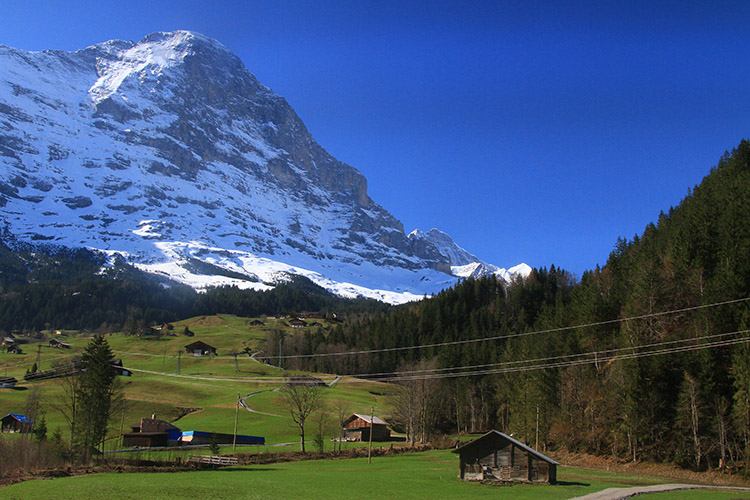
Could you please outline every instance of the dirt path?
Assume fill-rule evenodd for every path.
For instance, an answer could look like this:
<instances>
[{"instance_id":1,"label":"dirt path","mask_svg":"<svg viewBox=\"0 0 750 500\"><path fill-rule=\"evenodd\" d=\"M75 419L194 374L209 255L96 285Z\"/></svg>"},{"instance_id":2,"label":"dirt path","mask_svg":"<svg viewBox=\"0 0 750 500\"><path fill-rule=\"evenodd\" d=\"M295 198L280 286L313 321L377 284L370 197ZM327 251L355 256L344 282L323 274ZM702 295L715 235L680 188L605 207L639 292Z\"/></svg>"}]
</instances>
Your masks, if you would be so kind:
<instances>
[{"instance_id":1,"label":"dirt path","mask_svg":"<svg viewBox=\"0 0 750 500\"><path fill-rule=\"evenodd\" d=\"M639 495L671 491L690 489L710 489L725 490L741 491L749 493L747 498L750 498L750 488L742 487L720 486L709 486L685 484L661 484L657 485L636 487L624 488L610 488L573 499L571 500L624 500Z\"/></svg>"},{"instance_id":2,"label":"dirt path","mask_svg":"<svg viewBox=\"0 0 750 500\"><path fill-rule=\"evenodd\" d=\"M263 412L250 408L246 403L247 399L262 393L269 392L275 392L279 390L279 388L274 389L259 391L252 393L240 399L240 405L249 412L268 416L279 417L283 417L280 415L272 414Z\"/></svg>"}]
</instances>

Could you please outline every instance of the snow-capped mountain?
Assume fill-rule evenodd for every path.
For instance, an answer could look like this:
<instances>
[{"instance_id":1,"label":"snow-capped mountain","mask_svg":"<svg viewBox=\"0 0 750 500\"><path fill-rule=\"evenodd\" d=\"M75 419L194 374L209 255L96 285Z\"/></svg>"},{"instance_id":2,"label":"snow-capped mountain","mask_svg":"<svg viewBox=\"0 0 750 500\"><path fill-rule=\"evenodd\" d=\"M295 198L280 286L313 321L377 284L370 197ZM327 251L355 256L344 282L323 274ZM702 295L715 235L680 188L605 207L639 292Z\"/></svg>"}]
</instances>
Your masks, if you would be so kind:
<instances>
[{"instance_id":1,"label":"snow-capped mountain","mask_svg":"<svg viewBox=\"0 0 750 500\"><path fill-rule=\"evenodd\" d=\"M29 52L0 45L0 212L8 230L22 240L91 247L122 256L143 269L198 287L229 284L264 289L292 274L301 274L339 295L373 297L394 303L416 299L451 285L460 277L492 273L508 278L513 272L485 263L456 245L448 235L436 230L406 234L400 221L368 197L366 180L360 172L330 156L313 138L285 100L257 81L236 56L216 41L193 32L153 33L137 43L114 40L73 52L53 51ZM514 273L528 274L525 264Z\"/></svg>"}]
</instances>

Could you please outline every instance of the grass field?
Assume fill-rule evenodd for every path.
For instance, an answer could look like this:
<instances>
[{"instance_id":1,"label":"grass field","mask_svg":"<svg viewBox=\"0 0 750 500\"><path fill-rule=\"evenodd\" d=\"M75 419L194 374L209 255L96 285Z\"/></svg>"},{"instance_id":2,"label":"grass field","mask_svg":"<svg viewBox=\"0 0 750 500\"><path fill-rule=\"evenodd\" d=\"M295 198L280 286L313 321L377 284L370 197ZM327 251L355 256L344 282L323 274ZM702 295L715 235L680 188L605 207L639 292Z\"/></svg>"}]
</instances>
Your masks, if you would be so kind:
<instances>
[{"instance_id":1,"label":"grass field","mask_svg":"<svg viewBox=\"0 0 750 500\"><path fill-rule=\"evenodd\" d=\"M457 479L458 457L448 451L431 451L419 453L375 458L369 465L366 458L341 460L322 460L224 468L219 470L168 473L100 474L49 480L29 481L0 489L0 498L7 499L138 499L262 499L327 500L361 498L373 499L497 499L567 499L614 487L639 486L660 483L663 479L621 475L562 467L558 472L559 485L516 484L511 486L494 486L463 482ZM664 498L721 499L750 497L740 492L702 490L654 494L657 500Z\"/></svg>"},{"instance_id":2,"label":"grass field","mask_svg":"<svg viewBox=\"0 0 750 500\"><path fill-rule=\"evenodd\" d=\"M233 356L232 352L241 352L247 347L253 352L262 347L269 331L280 330L289 335L299 334L303 330L290 328L281 319L263 318L264 326L251 325L253 319L226 315L196 317L175 323L171 334L157 338L115 334L105 336L117 358L121 358L125 366L135 371L132 377L121 377L127 404L124 412L115 415L111 423L108 448L116 447L121 427L127 432L128 426L154 414L159 418L176 423L181 429L223 433L233 433L237 397L260 391L267 391L250 398L246 403L261 414L240 410L238 433L264 437L269 444L299 441L298 430L280 403L280 395L272 390L281 386L282 377L293 373L257 362L244 353ZM34 388L40 392L47 425L50 433L59 427L65 437L69 425L58 408L63 389L59 380L25 382L22 375L38 360L39 370L51 369L55 363L67 362L81 353L90 339L87 335L75 335L69 332L59 336L47 331L47 336L57 338L71 345L71 350L50 348L47 341L24 343L22 356L0 352L0 373L18 378L20 389L0 389L0 414L24 413L27 399ZM378 395L389 391L387 385L344 378L334 387L324 389L332 421L335 406L342 401L350 412L368 412L373 405L380 417L388 419L389 405L386 397ZM199 339L217 348L218 356L195 357L184 352L184 346ZM182 335L186 326L196 334L192 337ZM184 416L180 408L199 408ZM335 429L327 433L333 437Z\"/></svg>"},{"instance_id":3,"label":"grass field","mask_svg":"<svg viewBox=\"0 0 750 500\"><path fill-rule=\"evenodd\" d=\"M610 487L636 486L666 482L660 479L568 468L558 470L559 485L519 485L498 487L460 482L457 478L457 456L442 450L424 453L375 458L371 466L363 459L294 462L260 466L244 466L217 470L171 473L100 474L22 483L0 489L0 498L154 499L165 498L276 498L280 499L395 498L413 499L468 498L571 498ZM284 329L291 335L298 333L275 319L265 319L265 326L253 326L250 319L231 316L196 317L175 324L174 335L150 340L121 334L107 335L107 341L126 367L136 370L132 377L121 377L127 406L112 419L107 450L118 447L120 429L152 415L175 423L181 429L225 433L233 433L237 397L260 392L247 400L247 405L261 413L239 412L238 433L265 437L267 446L252 448L256 452L295 451L300 445L272 446L299 441L297 428L280 403L279 393L272 390L282 386L281 377L292 373L262 364L243 354L236 357L228 354L250 347L253 351L262 345L270 328ZM23 373L39 359L39 368L45 370L82 352L90 338L71 335L58 337L72 346L70 350L52 349L46 342L23 344L24 355L0 354L0 373L18 378L21 388L0 390L0 414L23 413L29 394L38 390L50 435L58 427L66 441L67 423L57 407L63 392L59 379L25 383ZM335 406L343 402L349 413L368 413L373 406L376 414L388 420L391 412L387 393L393 393L393 386L345 377L325 391L331 425L326 435L336 436ZM657 498L750 498L736 492L704 491L661 493ZM196 339L216 346L220 356L196 357L177 353ZM170 460L196 451L141 450L128 455L134 458ZM196 334L192 338L181 334L186 326ZM198 409L184 415L180 408ZM3 435L3 439L19 439L13 435ZM327 440L326 449L333 449L334 444ZM231 452L231 447L223 446L222 452ZM360 445L347 442L344 448Z\"/></svg>"}]
</instances>

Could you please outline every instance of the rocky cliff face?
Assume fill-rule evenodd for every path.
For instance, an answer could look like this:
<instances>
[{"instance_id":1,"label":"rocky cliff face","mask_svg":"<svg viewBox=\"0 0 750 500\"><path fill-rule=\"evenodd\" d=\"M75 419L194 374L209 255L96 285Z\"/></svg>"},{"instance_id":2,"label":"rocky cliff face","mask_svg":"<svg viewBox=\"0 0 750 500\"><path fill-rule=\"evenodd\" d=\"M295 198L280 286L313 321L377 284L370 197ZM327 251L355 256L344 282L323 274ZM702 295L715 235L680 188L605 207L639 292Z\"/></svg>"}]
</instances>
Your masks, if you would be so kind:
<instances>
[{"instance_id":1,"label":"rocky cliff face","mask_svg":"<svg viewBox=\"0 0 750 500\"><path fill-rule=\"evenodd\" d=\"M289 274L303 274L338 294L372 296L395 303L431 293L455 282L451 267L480 261L463 250L457 265L455 245L443 232L439 239L405 235L402 224L368 196L366 179L355 169L333 158L314 140L287 101L258 82L237 57L218 42L195 33L181 31L151 34L139 42L110 41L72 53L59 51L31 52L0 46L0 209L9 230L21 239L90 247L120 254L141 267L197 286L230 283L262 289ZM196 260L227 270L232 277L197 272Z\"/></svg>"}]
</instances>

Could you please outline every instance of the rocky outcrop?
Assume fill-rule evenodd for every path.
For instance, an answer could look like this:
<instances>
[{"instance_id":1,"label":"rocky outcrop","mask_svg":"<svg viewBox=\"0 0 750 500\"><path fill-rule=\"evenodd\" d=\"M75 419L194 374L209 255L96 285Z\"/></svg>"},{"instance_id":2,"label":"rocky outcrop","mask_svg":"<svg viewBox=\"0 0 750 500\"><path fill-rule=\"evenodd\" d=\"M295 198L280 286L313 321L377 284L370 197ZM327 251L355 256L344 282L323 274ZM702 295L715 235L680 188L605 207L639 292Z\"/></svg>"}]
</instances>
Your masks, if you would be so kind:
<instances>
[{"instance_id":1,"label":"rocky outcrop","mask_svg":"<svg viewBox=\"0 0 750 500\"><path fill-rule=\"evenodd\" d=\"M225 279L257 275L247 262L265 258L307 271L322 283L334 272L354 290L377 283L387 289L429 293L452 282L451 270L458 254L448 235L423 237L406 236L402 223L368 196L366 179L359 171L333 158L315 141L289 103L256 80L237 57L219 43L194 32L153 33L138 42L110 41L75 52L28 52L0 46L0 65L4 70L0 83L0 207L11 231L22 239L47 239L69 246L83 245L123 254L134 263L176 265L159 272L176 273L197 269L194 259L205 259L208 266L226 267ZM205 257L206 249L237 251L230 257Z\"/></svg>"}]
</instances>

